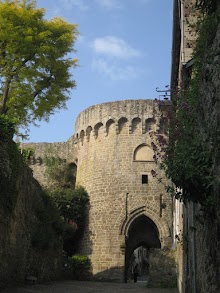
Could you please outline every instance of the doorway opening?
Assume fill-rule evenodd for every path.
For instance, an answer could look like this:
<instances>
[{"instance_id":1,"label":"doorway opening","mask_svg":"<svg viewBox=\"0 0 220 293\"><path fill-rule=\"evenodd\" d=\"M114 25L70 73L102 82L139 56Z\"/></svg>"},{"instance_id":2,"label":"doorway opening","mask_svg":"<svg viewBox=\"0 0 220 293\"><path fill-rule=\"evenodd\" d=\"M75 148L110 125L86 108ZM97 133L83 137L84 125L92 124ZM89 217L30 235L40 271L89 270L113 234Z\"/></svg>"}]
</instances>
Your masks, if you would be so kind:
<instances>
[{"instance_id":1,"label":"doorway opening","mask_svg":"<svg viewBox=\"0 0 220 293\"><path fill-rule=\"evenodd\" d=\"M136 269L138 272L138 280L143 282L148 280L149 275L150 265L149 256L151 248L161 248L161 245L158 228L152 220L144 215L142 215L135 219L134 219L129 228L126 239L125 261L124 282L130 282L134 281L134 273Z\"/></svg>"}]
</instances>

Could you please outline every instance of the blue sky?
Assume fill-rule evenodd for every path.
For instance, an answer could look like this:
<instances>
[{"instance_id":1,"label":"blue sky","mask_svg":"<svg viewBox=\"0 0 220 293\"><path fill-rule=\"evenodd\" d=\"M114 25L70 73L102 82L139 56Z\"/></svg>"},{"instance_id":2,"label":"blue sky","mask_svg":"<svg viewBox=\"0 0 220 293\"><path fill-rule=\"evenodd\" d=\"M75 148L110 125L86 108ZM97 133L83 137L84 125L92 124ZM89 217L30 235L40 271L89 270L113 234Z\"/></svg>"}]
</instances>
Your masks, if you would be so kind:
<instances>
[{"instance_id":1,"label":"blue sky","mask_svg":"<svg viewBox=\"0 0 220 293\"><path fill-rule=\"evenodd\" d=\"M60 16L69 22L78 24L80 35L75 45L76 52L72 58L78 58L80 66L72 71L78 87L71 92L70 99L67 103L68 110L62 110L53 115L48 123L42 121L39 127L30 126L29 138L28 142L54 142L65 141L74 134L75 121L79 113L92 105L107 102L129 99L141 99L158 98L159 94L155 91L156 87L163 89L170 81L171 59L172 25L172 0L49 0L37 0L37 6L46 9L45 17L49 19L55 16Z\"/></svg>"}]
</instances>

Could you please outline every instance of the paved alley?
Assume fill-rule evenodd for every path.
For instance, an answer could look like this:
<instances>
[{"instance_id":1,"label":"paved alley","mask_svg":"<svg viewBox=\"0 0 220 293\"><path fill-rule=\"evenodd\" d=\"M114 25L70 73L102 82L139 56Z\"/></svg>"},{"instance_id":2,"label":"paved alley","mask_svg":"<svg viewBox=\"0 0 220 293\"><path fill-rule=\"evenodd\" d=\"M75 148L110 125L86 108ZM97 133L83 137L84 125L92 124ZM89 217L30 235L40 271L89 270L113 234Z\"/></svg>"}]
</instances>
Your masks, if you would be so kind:
<instances>
[{"instance_id":1,"label":"paved alley","mask_svg":"<svg viewBox=\"0 0 220 293\"><path fill-rule=\"evenodd\" d=\"M100 282L78 281L61 281L59 282L53 282L41 284L27 286L19 288L9 288L2 291L2 293L134 293L132 292L139 293L177 293L177 289L162 289L158 288L154 289L150 288L146 288L146 282L130 283L120 283Z\"/></svg>"}]
</instances>

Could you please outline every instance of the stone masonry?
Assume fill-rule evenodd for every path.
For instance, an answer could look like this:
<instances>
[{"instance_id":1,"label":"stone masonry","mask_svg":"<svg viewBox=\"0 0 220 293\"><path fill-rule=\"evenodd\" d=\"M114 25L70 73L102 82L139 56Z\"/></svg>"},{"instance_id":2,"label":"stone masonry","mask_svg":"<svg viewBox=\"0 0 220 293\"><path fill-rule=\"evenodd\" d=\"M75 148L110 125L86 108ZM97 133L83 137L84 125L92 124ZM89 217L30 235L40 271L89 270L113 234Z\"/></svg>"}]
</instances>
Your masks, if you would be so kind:
<instances>
[{"instance_id":1,"label":"stone masonry","mask_svg":"<svg viewBox=\"0 0 220 293\"><path fill-rule=\"evenodd\" d=\"M165 177L158 168L153 159L154 154L151 144L152 140L148 132L154 130L164 134L167 123L166 110L169 102L152 100L126 100L101 104L93 106L80 113L76 121L75 134L66 143L46 144L27 144L35 149L35 157L32 161L32 167L35 177L40 181L45 183L43 176L43 158L45 150L49 147L54 147L58 155L69 163L73 163L77 165L76 183L85 187L90 197L90 202L88 222L81 245L81 251L89 256L92 262L94 277L101 279L123 279L126 257L141 244L149 248L164 248L171 247L172 215L172 200L165 190L164 185L159 183L157 178L153 177L151 171L156 171L166 184Z\"/></svg>"}]
</instances>

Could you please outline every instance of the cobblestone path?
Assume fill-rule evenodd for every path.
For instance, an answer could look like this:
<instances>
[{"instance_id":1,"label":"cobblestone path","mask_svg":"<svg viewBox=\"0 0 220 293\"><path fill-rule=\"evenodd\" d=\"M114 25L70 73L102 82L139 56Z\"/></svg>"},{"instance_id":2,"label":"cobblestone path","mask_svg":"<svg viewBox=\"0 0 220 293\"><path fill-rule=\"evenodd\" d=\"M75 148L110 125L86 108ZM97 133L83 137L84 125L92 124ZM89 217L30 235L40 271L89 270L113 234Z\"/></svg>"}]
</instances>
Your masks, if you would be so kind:
<instances>
[{"instance_id":1,"label":"cobblestone path","mask_svg":"<svg viewBox=\"0 0 220 293\"><path fill-rule=\"evenodd\" d=\"M62 281L58 282L52 282L43 284L31 285L20 288L11 288L3 290L2 293L145 293L177 293L177 289L154 289L146 288L145 282L131 283L116 283L102 282L72 281Z\"/></svg>"}]
</instances>

